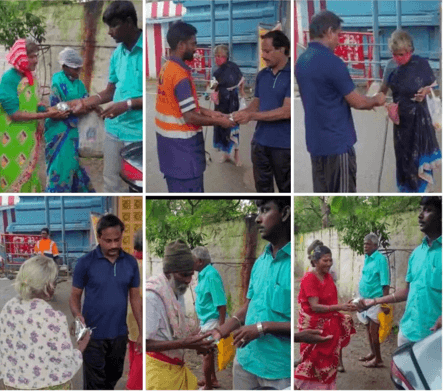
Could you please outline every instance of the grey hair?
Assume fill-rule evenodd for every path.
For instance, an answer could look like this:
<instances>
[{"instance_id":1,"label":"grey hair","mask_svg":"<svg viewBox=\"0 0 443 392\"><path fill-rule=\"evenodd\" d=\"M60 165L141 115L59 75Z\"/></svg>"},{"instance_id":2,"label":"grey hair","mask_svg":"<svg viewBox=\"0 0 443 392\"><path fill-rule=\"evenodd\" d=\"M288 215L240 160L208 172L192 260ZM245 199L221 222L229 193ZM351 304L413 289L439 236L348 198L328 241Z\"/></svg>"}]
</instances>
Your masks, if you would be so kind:
<instances>
[{"instance_id":1,"label":"grey hair","mask_svg":"<svg viewBox=\"0 0 443 392\"><path fill-rule=\"evenodd\" d=\"M27 260L21 265L14 284L14 288L23 300L30 300L41 294L43 294L49 297L50 295L47 289L55 289L54 283L57 277L58 269L55 262L46 256L38 255Z\"/></svg>"},{"instance_id":2,"label":"grey hair","mask_svg":"<svg viewBox=\"0 0 443 392\"><path fill-rule=\"evenodd\" d=\"M369 233L364 237L364 241L368 241L375 245L379 246L379 240L378 236L374 233Z\"/></svg>"},{"instance_id":3,"label":"grey hair","mask_svg":"<svg viewBox=\"0 0 443 392\"><path fill-rule=\"evenodd\" d=\"M397 51L402 50L414 51L414 47L412 38L410 34L406 31L401 29L396 29L391 35L388 41L389 50L393 53Z\"/></svg>"},{"instance_id":4,"label":"grey hair","mask_svg":"<svg viewBox=\"0 0 443 392\"><path fill-rule=\"evenodd\" d=\"M38 42L31 37L27 37L25 41L26 41L26 48L27 54L38 52L39 48L39 46Z\"/></svg>"},{"instance_id":5,"label":"grey hair","mask_svg":"<svg viewBox=\"0 0 443 392\"><path fill-rule=\"evenodd\" d=\"M228 46L224 45L217 45L214 50L214 55L216 55L221 52L225 54L228 59L229 57L229 50Z\"/></svg>"},{"instance_id":6,"label":"grey hair","mask_svg":"<svg viewBox=\"0 0 443 392\"><path fill-rule=\"evenodd\" d=\"M195 258L200 259L206 262L206 263L210 263L211 262L211 258L209 252L207 248L202 246L198 246L192 250L192 253Z\"/></svg>"}]
</instances>

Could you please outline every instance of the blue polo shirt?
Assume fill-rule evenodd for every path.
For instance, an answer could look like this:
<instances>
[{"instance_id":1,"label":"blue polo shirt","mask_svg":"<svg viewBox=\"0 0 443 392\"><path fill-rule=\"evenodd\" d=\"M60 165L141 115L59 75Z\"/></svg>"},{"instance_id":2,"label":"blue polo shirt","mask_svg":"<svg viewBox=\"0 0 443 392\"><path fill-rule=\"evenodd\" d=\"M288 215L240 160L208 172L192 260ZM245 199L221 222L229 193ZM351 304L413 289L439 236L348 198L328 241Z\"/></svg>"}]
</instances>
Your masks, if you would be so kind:
<instances>
[{"instance_id":1,"label":"blue polo shirt","mask_svg":"<svg viewBox=\"0 0 443 392\"><path fill-rule=\"evenodd\" d=\"M109 69L109 82L115 84L116 88L113 99L114 102L126 101L130 99L143 97L143 33L139 38L132 50L128 50L124 44L120 43L112 54ZM141 141L143 138L142 132L143 124L143 110L129 110L118 116L112 119L108 117L105 121L105 127L106 131L121 140L127 142Z\"/></svg>"},{"instance_id":2,"label":"blue polo shirt","mask_svg":"<svg viewBox=\"0 0 443 392\"><path fill-rule=\"evenodd\" d=\"M223 306L227 304L223 283L219 272L209 263L203 270L198 273L198 283L195 289L196 295L196 301L195 306L196 312L201 324L202 325L212 319L219 319L219 312L218 307Z\"/></svg>"},{"instance_id":3,"label":"blue polo shirt","mask_svg":"<svg viewBox=\"0 0 443 392\"><path fill-rule=\"evenodd\" d=\"M265 251L254 264L251 274L247 298L250 300L246 316L245 325L252 325L258 322L291 322L291 244L290 242L277 252L275 259L272 255L272 249L270 244L266 247ZM273 380L291 377L291 337L280 337L270 334L266 334L250 342L243 348L237 349L237 359L240 365L247 371L259 377Z\"/></svg>"},{"instance_id":4,"label":"blue polo shirt","mask_svg":"<svg viewBox=\"0 0 443 392\"><path fill-rule=\"evenodd\" d=\"M409 291L405 311L400 323L400 329L403 335L410 341L418 341L428 336L433 332L430 330L442 313L442 236L433 241L430 247L426 236L421 245L417 247L411 255L409 259L407 272L405 280L409 283Z\"/></svg>"},{"instance_id":5,"label":"blue polo shirt","mask_svg":"<svg viewBox=\"0 0 443 392\"><path fill-rule=\"evenodd\" d=\"M135 258L122 250L113 265L103 254L98 245L93 251L78 259L74 272L72 286L85 291L84 302L82 312L88 327L94 328L92 335L92 339L111 339L128 334L126 322L129 289L139 287L140 279L137 262Z\"/></svg>"},{"instance_id":6,"label":"blue polo shirt","mask_svg":"<svg viewBox=\"0 0 443 392\"><path fill-rule=\"evenodd\" d=\"M255 97L259 99L259 110L260 112L273 110L282 107L284 102L285 98L291 98L291 72L290 61L288 61L285 67L275 75L270 67L261 70L257 75L255 89ZM258 121L253 138L254 142L263 146L277 148L289 149L291 144L291 123L290 119L273 121Z\"/></svg>"},{"instance_id":7,"label":"blue polo shirt","mask_svg":"<svg viewBox=\"0 0 443 392\"><path fill-rule=\"evenodd\" d=\"M317 42L310 42L307 50L299 58L296 64L296 77L305 113L305 125L307 149L312 156L325 156L345 153L354 145L357 139L350 107L344 97L353 91L355 87L344 62L325 46Z\"/></svg>"},{"instance_id":8,"label":"blue polo shirt","mask_svg":"<svg viewBox=\"0 0 443 392\"><path fill-rule=\"evenodd\" d=\"M377 298L383 296L383 286L389 286L390 282L389 273L389 268L388 263L384 255L382 255L377 249L369 256L365 254L365 259L361 278L359 284L359 288L360 296L364 298Z\"/></svg>"}]
</instances>

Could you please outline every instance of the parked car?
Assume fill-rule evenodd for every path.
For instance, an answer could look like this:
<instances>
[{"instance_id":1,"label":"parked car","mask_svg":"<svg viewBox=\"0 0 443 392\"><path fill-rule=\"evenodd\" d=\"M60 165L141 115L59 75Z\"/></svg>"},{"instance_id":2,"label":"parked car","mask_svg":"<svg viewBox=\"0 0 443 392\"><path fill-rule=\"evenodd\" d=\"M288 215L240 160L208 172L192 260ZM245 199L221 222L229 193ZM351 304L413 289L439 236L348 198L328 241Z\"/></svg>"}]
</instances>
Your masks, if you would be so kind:
<instances>
[{"instance_id":1,"label":"parked car","mask_svg":"<svg viewBox=\"0 0 443 392\"><path fill-rule=\"evenodd\" d=\"M391 378L397 389L404 390L442 390L442 330L440 329L419 342L408 343L398 348L393 354L391 365Z\"/></svg>"},{"instance_id":2,"label":"parked car","mask_svg":"<svg viewBox=\"0 0 443 392\"><path fill-rule=\"evenodd\" d=\"M142 192L143 188L143 145L141 141L139 142L135 142L128 145L122 149L120 155L122 160L121 164L121 168L120 177L128 184L130 192Z\"/></svg>"}]
</instances>

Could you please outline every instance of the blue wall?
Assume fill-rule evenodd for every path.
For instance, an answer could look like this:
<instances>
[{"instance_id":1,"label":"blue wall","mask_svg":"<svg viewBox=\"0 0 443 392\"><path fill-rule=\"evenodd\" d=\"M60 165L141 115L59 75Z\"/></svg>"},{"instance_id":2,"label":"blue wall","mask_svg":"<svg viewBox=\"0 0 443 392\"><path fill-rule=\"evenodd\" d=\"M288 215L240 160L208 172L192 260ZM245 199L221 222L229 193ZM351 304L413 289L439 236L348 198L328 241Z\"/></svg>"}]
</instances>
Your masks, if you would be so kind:
<instances>
[{"instance_id":1,"label":"blue wall","mask_svg":"<svg viewBox=\"0 0 443 392\"><path fill-rule=\"evenodd\" d=\"M284 18L286 14L286 7L290 7L290 2L285 0L274 1L270 0L259 0L255 1L247 0L233 0L232 8L233 12L232 32L233 34L233 50L231 56L231 60L237 63L241 68L244 73L249 73L256 74L259 62L258 55L258 25L264 25L273 26ZM229 28L228 24L229 16L227 0L183 0L185 1L173 0L176 2L180 2L188 9L182 20L193 25L198 29L197 38L198 46L207 47L211 45L211 19L210 2L215 4L215 44L229 44Z\"/></svg>"},{"instance_id":2,"label":"blue wall","mask_svg":"<svg viewBox=\"0 0 443 392\"><path fill-rule=\"evenodd\" d=\"M90 223L90 213L94 212L102 214L108 211L111 206L109 197L89 196L76 197L74 196L64 196L65 220L65 240L67 244L67 256L70 260L67 264L72 264L76 259L91 250L90 237L91 224ZM16 222L8 225L8 232L22 234L40 234L41 229L46 226L45 200L43 196L20 196L20 202L15 206ZM59 196L47 196L49 200L50 236L57 244L61 254L62 251L62 233L61 210L61 201Z\"/></svg>"}]
</instances>

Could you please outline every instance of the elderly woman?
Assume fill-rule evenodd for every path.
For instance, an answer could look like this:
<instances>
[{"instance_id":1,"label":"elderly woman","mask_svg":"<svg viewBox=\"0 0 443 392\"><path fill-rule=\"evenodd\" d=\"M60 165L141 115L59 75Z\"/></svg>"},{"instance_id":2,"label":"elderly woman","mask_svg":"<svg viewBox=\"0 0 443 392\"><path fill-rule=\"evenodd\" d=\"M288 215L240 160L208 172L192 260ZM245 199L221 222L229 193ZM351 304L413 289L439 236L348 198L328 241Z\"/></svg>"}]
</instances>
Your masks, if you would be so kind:
<instances>
[{"instance_id":1,"label":"elderly woman","mask_svg":"<svg viewBox=\"0 0 443 392\"><path fill-rule=\"evenodd\" d=\"M53 260L43 256L35 256L24 262L19 271L15 281L15 288L19 295L6 303L0 314L0 375L7 389L71 389L71 380L80 368L82 364L82 353L89 341L89 332L78 344L78 349L74 349L71 341L66 317L62 312L54 310L47 301L54 295L57 272L57 267Z\"/></svg>"},{"instance_id":2,"label":"elderly woman","mask_svg":"<svg viewBox=\"0 0 443 392\"><path fill-rule=\"evenodd\" d=\"M223 45L219 45L214 49L215 61L219 68L215 71L213 75L217 82L216 91L218 98L215 103L215 110L225 114L230 114L239 110L239 89L242 95L244 95L243 91L244 79L238 66L229 60L229 51L227 46ZM237 166L241 166L241 162L239 156L239 125L232 128L223 128L219 126L214 126L214 131L213 144L215 148L222 152L221 163L225 162L230 160L230 154L234 148L234 161Z\"/></svg>"},{"instance_id":3,"label":"elderly woman","mask_svg":"<svg viewBox=\"0 0 443 392\"><path fill-rule=\"evenodd\" d=\"M1 163L0 192L41 192L41 186L38 176L37 162L40 151L41 139L42 135L38 128L38 120L49 118L59 119L67 117L67 113L60 112L54 108L48 110L38 105L37 88L33 73L38 63L38 45L31 40L19 39L14 44L7 55L6 60L13 67L3 74L0 84L0 155Z\"/></svg>"},{"instance_id":4,"label":"elderly woman","mask_svg":"<svg viewBox=\"0 0 443 392\"><path fill-rule=\"evenodd\" d=\"M436 80L428 61L414 54L414 48L411 36L406 31L396 30L391 36L388 43L393 56L394 63L386 69L381 91L386 93L389 87L392 91L394 104L389 107L390 117L394 119L394 145L397 171L396 175L398 188L402 192L422 192L429 191L428 186L433 184L433 169L441 165L441 152L436 138L435 131L425 98L431 91L432 86Z\"/></svg>"},{"instance_id":5,"label":"elderly woman","mask_svg":"<svg viewBox=\"0 0 443 392\"><path fill-rule=\"evenodd\" d=\"M46 167L47 177L46 192L59 193L94 192L89 176L80 164L79 149L78 117L71 114L65 120L47 119L45 124L46 160ZM59 62L63 70L53 75L50 102L51 106L55 106L60 102L65 102L72 108L81 106L80 99L88 96L88 92L79 77L83 62L82 58L74 49L67 47L59 53Z\"/></svg>"},{"instance_id":6,"label":"elderly woman","mask_svg":"<svg viewBox=\"0 0 443 392\"><path fill-rule=\"evenodd\" d=\"M358 308L350 303L339 304L336 286L329 272L333 262L331 251L328 247L321 245L314 250L310 258L314 271L305 273L300 284L300 291L298 296L299 314L298 327L299 331L310 330L322 330L322 336L332 336L329 340L315 344L300 344L301 361L295 369L295 385L297 389L322 390L331 390L336 389L336 378L339 361L340 350L349 344L351 334L355 333L351 315L344 315L339 311L354 311Z\"/></svg>"}]
</instances>

